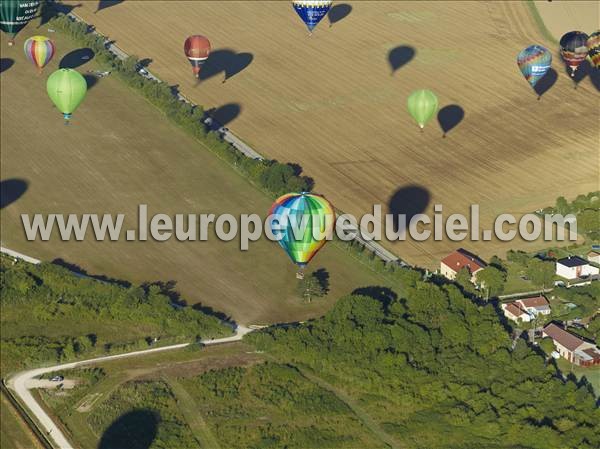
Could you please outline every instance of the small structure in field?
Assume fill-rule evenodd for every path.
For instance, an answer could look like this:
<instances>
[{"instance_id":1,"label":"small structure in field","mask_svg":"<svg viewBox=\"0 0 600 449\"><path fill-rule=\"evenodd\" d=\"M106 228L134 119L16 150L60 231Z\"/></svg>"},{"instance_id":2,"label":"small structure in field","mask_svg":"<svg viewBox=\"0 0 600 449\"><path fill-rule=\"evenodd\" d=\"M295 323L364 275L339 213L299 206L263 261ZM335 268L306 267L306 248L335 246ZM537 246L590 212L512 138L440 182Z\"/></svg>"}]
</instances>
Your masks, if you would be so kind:
<instances>
[{"instance_id":1,"label":"small structure in field","mask_svg":"<svg viewBox=\"0 0 600 449\"><path fill-rule=\"evenodd\" d=\"M450 254L441 261L440 268L440 273L445 277L451 280L455 279L458 272L463 268L467 268L471 275L471 282L476 284L476 273L484 268L488 265L476 256L460 247L459 249Z\"/></svg>"},{"instance_id":2,"label":"small structure in field","mask_svg":"<svg viewBox=\"0 0 600 449\"><path fill-rule=\"evenodd\" d=\"M542 295L538 295L520 299L507 303L500 304L505 316L509 319L517 322L519 320L526 323L534 320L540 315L549 315L551 312L551 308L547 299Z\"/></svg>"},{"instance_id":3,"label":"small structure in field","mask_svg":"<svg viewBox=\"0 0 600 449\"><path fill-rule=\"evenodd\" d=\"M600 274L600 269L589 264L589 262L578 256L571 256L561 259L556 262L556 275L557 275L569 280L573 280L578 278L596 275Z\"/></svg>"},{"instance_id":4,"label":"small structure in field","mask_svg":"<svg viewBox=\"0 0 600 449\"><path fill-rule=\"evenodd\" d=\"M544 328L543 333L543 337L548 337L553 340L556 350L563 358L576 365L586 367L600 365L600 349L592 343L588 342L577 336L567 331L556 324L551 323Z\"/></svg>"},{"instance_id":5,"label":"small structure in field","mask_svg":"<svg viewBox=\"0 0 600 449\"><path fill-rule=\"evenodd\" d=\"M588 252L586 256L588 261L591 262L598 264L600 264L600 252L592 250L593 251Z\"/></svg>"}]
</instances>

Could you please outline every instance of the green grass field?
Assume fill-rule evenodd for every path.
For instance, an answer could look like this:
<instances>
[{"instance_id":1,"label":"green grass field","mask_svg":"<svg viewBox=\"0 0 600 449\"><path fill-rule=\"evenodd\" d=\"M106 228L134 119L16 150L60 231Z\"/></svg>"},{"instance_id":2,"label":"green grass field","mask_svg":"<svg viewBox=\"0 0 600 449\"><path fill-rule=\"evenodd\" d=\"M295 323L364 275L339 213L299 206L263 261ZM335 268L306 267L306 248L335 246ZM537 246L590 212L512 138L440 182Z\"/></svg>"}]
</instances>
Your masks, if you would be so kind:
<instances>
[{"instance_id":1,"label":"green grass field","mask_svg":"<svg viewBox=\"0 0 600 449\"><path fill-rule=\"evenodd\" d=\"M296 294L295 267L277 244L264 240L251 244L249 252L241 252L237 241L222 243L213 236L206 242L96 242L92 237L80 242L62 242L57 237L48 242L26 242L20 219L21 213L127 213L126 228L135 226L138 203L148 204L150 213L232 213L256 213L266 217L271 200L196 141L170 123L163 115L140 96L110 76L96 81L68 127L64 125L61 114L53 107L45 92L45 79L56 68L63 56L76 48L69 40L55 32L57 54L42 76L26 61L19 46L8 48L2 37L3 56L16 62L1 75L2 106L1 111L1 179L21 178L29 184L21 198L2 209L2 242L5 246L45 260L61 258L92 273L133 282L174 281L176 289L188 303L201 303L222 312L245 324L300 320L320 315L331 307L336 298L358 287L386 284L384 280L334 246L329 244L311 263L311 269L325 268L330 276L330 292L328 296L309 305L303 304ZM21 41L31 35L47 31L32 24L19 35ZM76 68L81 72L97 69L93 60Z\"/></svg>"},{"instance_id":2,"label":"green grass field","mask_svg":"<svg viewBox=\"0 0 600 449\"><path fill-rule=\"evenodd\" d=\"M35 438L32 433L27 427L26 423L18 416L17 412L3 394L0 400L0 447L3 449L41 449L40 445Z\"/></svg>"}]
</instances>

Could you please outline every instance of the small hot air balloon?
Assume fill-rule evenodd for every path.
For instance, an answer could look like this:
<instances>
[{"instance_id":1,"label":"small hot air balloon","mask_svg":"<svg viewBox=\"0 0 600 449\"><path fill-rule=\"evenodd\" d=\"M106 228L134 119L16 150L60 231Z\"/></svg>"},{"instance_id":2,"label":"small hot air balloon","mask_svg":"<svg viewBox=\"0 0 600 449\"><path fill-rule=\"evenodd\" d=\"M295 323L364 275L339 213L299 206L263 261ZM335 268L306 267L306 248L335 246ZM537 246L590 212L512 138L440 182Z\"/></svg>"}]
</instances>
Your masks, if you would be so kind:
<instances>
[{"instance_id":1,"label":"small hot air balloon","mask_svg":"<svg viewBox=\"0 0 600 449\"><path fill-rule=\"evenodd\" d=\"M50 75L47 81L47 92L50 98L60 112L62 113L66 124L76 109L86 96L87 90L87 84L85 78L78 72L72 69L59 69Z\"/></svg>"},{"instance_id":2,"label":"small hot air balloon","mask_svg":"<svg viewBox=\"0 0 600 449\"><path fill-rule=\"evenodd\" d=\"M44 66L45 67L55 54L55 44L48 38L44 36L34 36L28 39L27 39L24 45L24 51L27 59L37 67L40 74Z\"/></svg>"},{"instance_id":3,"label":"small hot air balloon","mask_svg":"<svg viewBox=\"0 0 600 449\"><path fill-rule=\"evenodd\" d=\"M560 53L562 57L568 65L571 70L571 75L573 78L578 67L586 57L588 53L588 49L586 43L588 36L584 33L580 31L571 31L562 36L560 40Z\"/></svg>"},{"instance_id":4,"label":"small hot air balloon","mask_svg":"<svg viewBox=\"0 0 600 449\"><path fill-rule=\"evenodd\" d=\"M0 29L9 35L10 39L8 45L10 46L14 45L14 38L17 33L23 29L32 18L36 15L40 2L39 0L2 0L0 3Z\"/></svg>"},{"instance_id":5,"label":"small hot air balloon","mask_svg":"<svg viewBox=\"0 0 600 449\"><path fill-rule=\"evenodd\" d=\"M331 7L332 1L330 0L293 0L292 3L294 9L306 25L311 35L316 26L327 14Z\"/></svg>"},{"instance_id":6,"label":"small hot air balloon","mask_svg":"<svg viewBox=\"0 0 600 449\"><path fill-rule=\"evenodd\" d=\"M586 46L588 50L587 58L590 62L591 66L597 69L600 69L600 31L596 31L590 35L586 42Z\"/></svg>"},{"instance_id":7,"label":"small hot air balloon","mask_svg":"<svg viewBox=\"0 0 600 449\"><path fill-rule=\"evenodd\" d=\"M418 124L422 131L427 122L434 116L438 108L438 100L436 96L431 90L422 89L412 92L408 98L407 104L409 113Z\"/></svg>"},{"instance_id":8,"label":"small hot air balloon","mask_svg":"<svg viewBox=\"0 0 600 449\"><path fill-rule=\"evenodd\" d=\"M274 202L268 215L275 221L268 222L272 232L279 240L279 244L286 252L293 262L299 266L298 278L303 278L303 269L332 236L335 222L335 213L332 205L322 196L310 193L304 192L283 195Z\"/></svg>"},{"instance_id":9,"label":"small hot air balloon","mask_svg":"<svg viewBox=\"0 0 600 449\"><path fill-rule=\"evenodd\" d=\"M545 76L545 75L551 67L552 57L550 51L543 47L538 45L533 45L526 48L519 53L517 57L517 63L521 72L532 87L535 87L539 80Z\"/></svg>"},{"instance_id":10,"label":"small hot air balloon","mask_svg":"<svg viewBox=\"0 0 600 449\"><path fill-rule=\"evenodd\" d=\"M209 40L205 37L200 35L192 35L186 39L184 46L184 52L191 64L196 78L199 78L201 67L210 55L211 47Z\"/></svg>"}]
</instances>

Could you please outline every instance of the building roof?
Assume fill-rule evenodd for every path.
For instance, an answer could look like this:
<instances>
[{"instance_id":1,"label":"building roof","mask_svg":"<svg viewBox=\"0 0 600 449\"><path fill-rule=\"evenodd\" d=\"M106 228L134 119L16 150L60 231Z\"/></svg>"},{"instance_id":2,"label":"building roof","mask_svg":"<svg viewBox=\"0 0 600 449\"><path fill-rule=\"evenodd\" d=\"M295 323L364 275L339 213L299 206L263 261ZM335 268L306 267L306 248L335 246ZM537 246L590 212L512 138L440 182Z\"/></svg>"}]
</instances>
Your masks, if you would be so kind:
<instances>
[{"instance_id":1,"label":"building roof","mask_svg":"<svg viewBox=\"0 0 600 449\"><path fill-rule=\"evenodd\" d=\"M576 352L585 354L584 359L585 360L600 360L600 350L596 347L590 347Z\"/></svg>"},{"instance_id":2,"label":"building roof","mask_svg":"<svg viewBox=\"0 0 600 449\"><path fill-rule=\"evenodd\" d=\"M543 332L555 341L569 350L574 351L585 342L578 337L566 331L552 322L544 328Z\"/></svg>"},{"instance_id":3,"label":"building roof","mask_svg":"<svg viewBox=\"0 0 600 449\"><path fill-rule=\"evenodd\" d=\"M600 256L600 252L593 250L592 250L587 253L588 258L590 256Z\"/></svg>"},{"instance_id":4,"label":"building roof","mask_svg":"<svg viewBox=\"0 0 600 449\"><path fill-rule=\"evenodd\" d=\"M484 268L488 265L476 256L461 248L448 255L441 262L447 266L455 272L457 272L464 267L466 267L472 273Z\"/></svg>"},{"instance_id":5,"label":"building roof","mask_svg":"<svg viewBox=\"0 0 600 449\"><path fill-rule=\"evenodd\" d=\"M513 315L517 317L519 317L525 314L525 312L513 302L512 302L505 305L505 310Z\"/></svg>"},{"instance_id":6,"label":"building roof","mask_svg":"<svg viewBox=\"0 0 600 449\"><path fill-rule=\"evenodd\" d=\"M523 305L525 307L541 308L549 306L549 303L545 297L541 295L537 295L539 296L524 298L519 300Z\"/></svg>"},{"instance_id":7,"label":"building roof","mask_svg":"<svg viewBox=\"0 0 600 449\"><path fill-rule=\"evenodd\" d=\"M568 267L575 267L579 266L588 265L588 261L587 261L582 258L578 256L569 256L569 257L558 260L557 263Z\"/></svg>"}]
</instances>

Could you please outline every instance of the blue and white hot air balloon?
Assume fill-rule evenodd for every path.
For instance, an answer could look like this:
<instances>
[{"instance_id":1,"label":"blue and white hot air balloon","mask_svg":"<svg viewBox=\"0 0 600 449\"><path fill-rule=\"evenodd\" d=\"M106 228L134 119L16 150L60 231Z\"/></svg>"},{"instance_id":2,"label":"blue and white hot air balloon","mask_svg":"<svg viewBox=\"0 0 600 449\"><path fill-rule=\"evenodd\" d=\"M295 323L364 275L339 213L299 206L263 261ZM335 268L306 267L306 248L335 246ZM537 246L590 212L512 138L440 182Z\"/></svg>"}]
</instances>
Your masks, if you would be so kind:
<instances>
[{"instance_id":1,"label":"blue and white hot air balloon","mask_svg":"<svg viewBox=\"0 0 600 449\"><path fill-rule=\"evenodd\" d=\"M331 7L332 1L330 0L293 0L292 4L296 12L306 25L310 33L311 33L316 26L327 14Z\"/></svg>"}]
</instances>

